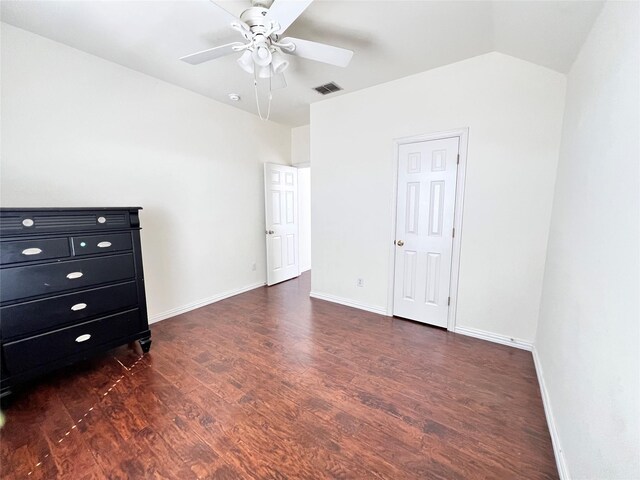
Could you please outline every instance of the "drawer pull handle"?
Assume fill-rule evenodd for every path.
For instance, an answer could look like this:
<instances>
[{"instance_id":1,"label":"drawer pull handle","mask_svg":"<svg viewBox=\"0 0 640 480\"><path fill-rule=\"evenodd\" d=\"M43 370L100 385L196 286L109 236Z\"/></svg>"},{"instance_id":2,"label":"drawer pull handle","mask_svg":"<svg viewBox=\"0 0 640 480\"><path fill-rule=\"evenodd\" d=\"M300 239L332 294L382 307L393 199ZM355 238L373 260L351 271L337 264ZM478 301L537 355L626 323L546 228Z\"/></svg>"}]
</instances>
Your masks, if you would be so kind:
<instances>
[{"instance_id":1,"label":"drawer pull handle","mask_svg":"<svg viewBox=\"0 0 640 480\"><path fill-rule=\"evenodd\" d=\"M106 248L111 246L112 245L111 242L107 241L102 241L97 244L97 247L102 248Z\"/></svg>"},{"instance_id":2,"label":"drawer pull handle","mask_svg":"<svg viewBox=\"0 0 640 480\"><path fill-rule=\"evenodd\" d=\"M85 309L87 306L87 304L85 303L80 303L73 305L71 308L72 311L77 311Z\"/></svg>"},{"instance_id":3,"label":"drawer pull handle","mask_svg":"<svg viewBox=\"0 0 640 480\"><path fill-rule=\"evenodd\" d=\"M42 253L42 249L33 247L35 248L30 248L24 249L21 253L28 256L31 255L36 255Z\"/></svg>"},{"instance_id":4,"label":"drawer pull handle","mask_svg":"<svg viewBox=\"0 0 640 480\"><path fill-rule=\"evenodd\" d=\"M83 276L83 273L81 272L72 272L68 274L65 276L70 280L79 278Z\"/></svg>"},{"instance_id":5,"label":"drawer pull handle","mask_svg":"<svg viewBox=\"0 0 640 480\"><path fill-rule=\"evenodd\" d=\"M81 343L86 341L90 339L92 335L88 334L84 334L79 336L75 339L76 342Z\"/></svg>"}]
</instances>

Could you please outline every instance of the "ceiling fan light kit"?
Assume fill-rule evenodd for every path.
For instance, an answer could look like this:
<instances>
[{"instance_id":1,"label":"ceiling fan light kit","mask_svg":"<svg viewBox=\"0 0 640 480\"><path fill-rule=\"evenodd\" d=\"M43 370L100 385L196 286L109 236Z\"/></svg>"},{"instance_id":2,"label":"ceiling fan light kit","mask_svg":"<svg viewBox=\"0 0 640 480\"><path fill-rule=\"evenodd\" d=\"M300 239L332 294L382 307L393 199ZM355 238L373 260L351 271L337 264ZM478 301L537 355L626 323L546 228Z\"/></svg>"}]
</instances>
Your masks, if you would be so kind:
<instances>
[{"instance_id":1,"label":"ceiling fan light kit","mask_svg":"<svg viewBox=\"0 0 640 480\"><path fill-rule=\"evenodd\" d=\"M266 66L260 67L258 71L258 78L264 79L271 78L273 74L272 70L272 66L268 65Z\"/></svg>"},{"instance_id":2,"label":"ceiling fan light kit","mask_svg":"<svg viewBox=\"0 0 640 480\"><path fill-rule=\"evenodd\" d=\"M254 74L254 62L252 56L252 52L249 50L245 50L241 57L237 61L240 67L245 71L250 74Z\"/></svg>"},{"instance_id":3,"label":"ceiling fan light kit","mask_svg":"<svg viewBox=\"0 0 640 480\"><path fill-rule=\"evenodd\" d=\"M186 62L195 65L238 52L243 52L236 62L246 72L254 75L254 86L259 117L265 121L269 118L273 88L287 86L283 74L289 64L282 53L346 68L353 55L353 51L315 42L289 37L280 40L280 35L303 13L313 0L275 0L268 8L269 0L252 0L252 7L247 9L237 18L212 1L229 21L230 27L241 35L246 41L230 43L185 56L180 59ZM269 79L269 106L267 116L262 118L258 97L258 79Z\"/></svg>"},{"instance_id":4,"label":"ceiling fan light kit","mask_svg":"<svg viewBox=\"0 0 640 480\"><path fill-rule=\"evenodd\" d=\"M281 53L276 50L272 55L272 66L274 74L280 74L284 72L289 65L289 63L284 57Z\"/></svg>"},{"instance_id":5,"label":"ceiling fan light kit","mask_svg":"<svg viewBox=\"0 0 640 480\"><path fill-rule=\"evenodd\" d=\"M264 67L268 66L272 60L272 53L269 46L265 40L258 42L254 42L254 46L252 54L253 61L257 66Z\"/></svg>"}]
</instances>

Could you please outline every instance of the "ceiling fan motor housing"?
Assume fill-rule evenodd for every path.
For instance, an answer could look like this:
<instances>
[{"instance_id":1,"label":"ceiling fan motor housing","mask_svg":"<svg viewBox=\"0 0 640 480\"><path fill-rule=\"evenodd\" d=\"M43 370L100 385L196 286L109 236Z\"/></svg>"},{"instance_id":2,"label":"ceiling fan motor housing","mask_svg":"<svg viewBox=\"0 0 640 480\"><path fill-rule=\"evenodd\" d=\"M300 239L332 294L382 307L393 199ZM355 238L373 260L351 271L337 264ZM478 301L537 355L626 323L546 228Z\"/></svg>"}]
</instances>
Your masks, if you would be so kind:
<instances>
[{"instance_id":1,"label":"ceiling fan motor housing","mask_svg":"<svg viewBox=\"0 0 640 480\"><path fill-rule=\"evenodd\" d=\"M257 66L264 67L270 64L272 60L272 54L281 46L277 44L278 36L273 32L279 28L278 24L268 16L269 11L266 7L256 5L260 2L254 2L254 6L244 11L240 16L240 20L249 27L251 37L246 39L251 40L248 48L252 53L252 57ZM281 62L280 70L284 70L289 62Z\"/></svg>"},{"instance_id":2,"label":"ceiling fan motor housing","mask_svg":"<svg viewBox=\"0 0 640 480\"><path fill-rule=\"evenodd\" d=\"M274 1L275 0L252 0L251 3L253 7L261 7L265 9L269 9L272 5Z\"/></svg>"},{"instance_id":3,"label":"ceiling fan motor housing","mask_svg":"<svg viewBox=\"0 0 640 480\"><path fill-rule=\"evenodd\" d=\"M241 14L240 19L249 26L253 33L264 33L267 29L268 26L271 21L270 19L267 19L268 9L261 7L253 7L246 10Z\"/></svg>"}]
</instances>

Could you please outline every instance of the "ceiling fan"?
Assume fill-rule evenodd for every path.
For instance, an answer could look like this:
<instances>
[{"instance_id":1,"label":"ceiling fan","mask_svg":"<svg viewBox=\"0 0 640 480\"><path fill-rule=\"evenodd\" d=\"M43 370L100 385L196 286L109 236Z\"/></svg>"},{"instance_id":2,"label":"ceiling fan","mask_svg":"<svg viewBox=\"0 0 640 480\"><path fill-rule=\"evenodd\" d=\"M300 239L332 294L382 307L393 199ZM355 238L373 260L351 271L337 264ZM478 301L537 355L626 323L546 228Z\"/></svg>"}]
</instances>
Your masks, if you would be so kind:
<instances>
[{"instance_id":1,"label":"ceiling fan","mask_svg":"<svg viewBox=\"0 0 640 480\"><path fill-rule=\"evenodd\" d=\"M254 75L257 96L257 78L269 79L270 90L286 87L283 73L289 64L284 54L313 60L341 67L347 67L353 55L353 51L320 43L292 37L280 37L314 0L252 0L252 6L241 13L239 18L212 1L211 3L218 8L231 28L239 33L244 38L243 42L238 41L225 44L181 57L180 60L195 65L228 55L243 52L236 62L244 71Z\"/></svg>"}]
</instances>

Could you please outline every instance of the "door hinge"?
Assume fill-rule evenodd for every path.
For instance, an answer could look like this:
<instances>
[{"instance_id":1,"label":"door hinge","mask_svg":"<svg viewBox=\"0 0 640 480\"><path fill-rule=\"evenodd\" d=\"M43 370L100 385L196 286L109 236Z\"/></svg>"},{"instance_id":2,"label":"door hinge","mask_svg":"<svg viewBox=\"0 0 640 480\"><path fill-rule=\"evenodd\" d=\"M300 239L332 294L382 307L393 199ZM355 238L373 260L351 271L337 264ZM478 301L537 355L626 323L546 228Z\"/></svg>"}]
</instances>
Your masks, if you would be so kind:
<instances>
[{"instance_id":1,"label":"door hinge","mask_svg":"<svg viewBox=\"0 0 640 480\"><path fill-rule=\"evenodd\" d=\"M448 296L448 301L447 305L450 306L450 302L451 298L449 297Z\"/></svg>"},{"instance_id":2,"label":"door hinge","mask_svg":"<svg viewBox=\"0 0 640 480\"><path fill-rule=\"evenodd\" d=\"M452 238L455 238L455 228L453 228L452 231Z\"/></svg>"},{"instance_id":3,"label":"door hinge","mask_svg":"<svg viewBox=\"0 0 640 480\"><path fill-rule=\"evenodd\" d=\"M460 154L457 154L457 164L461 163L460 162Z\"/></svg>"}]
</instances>

